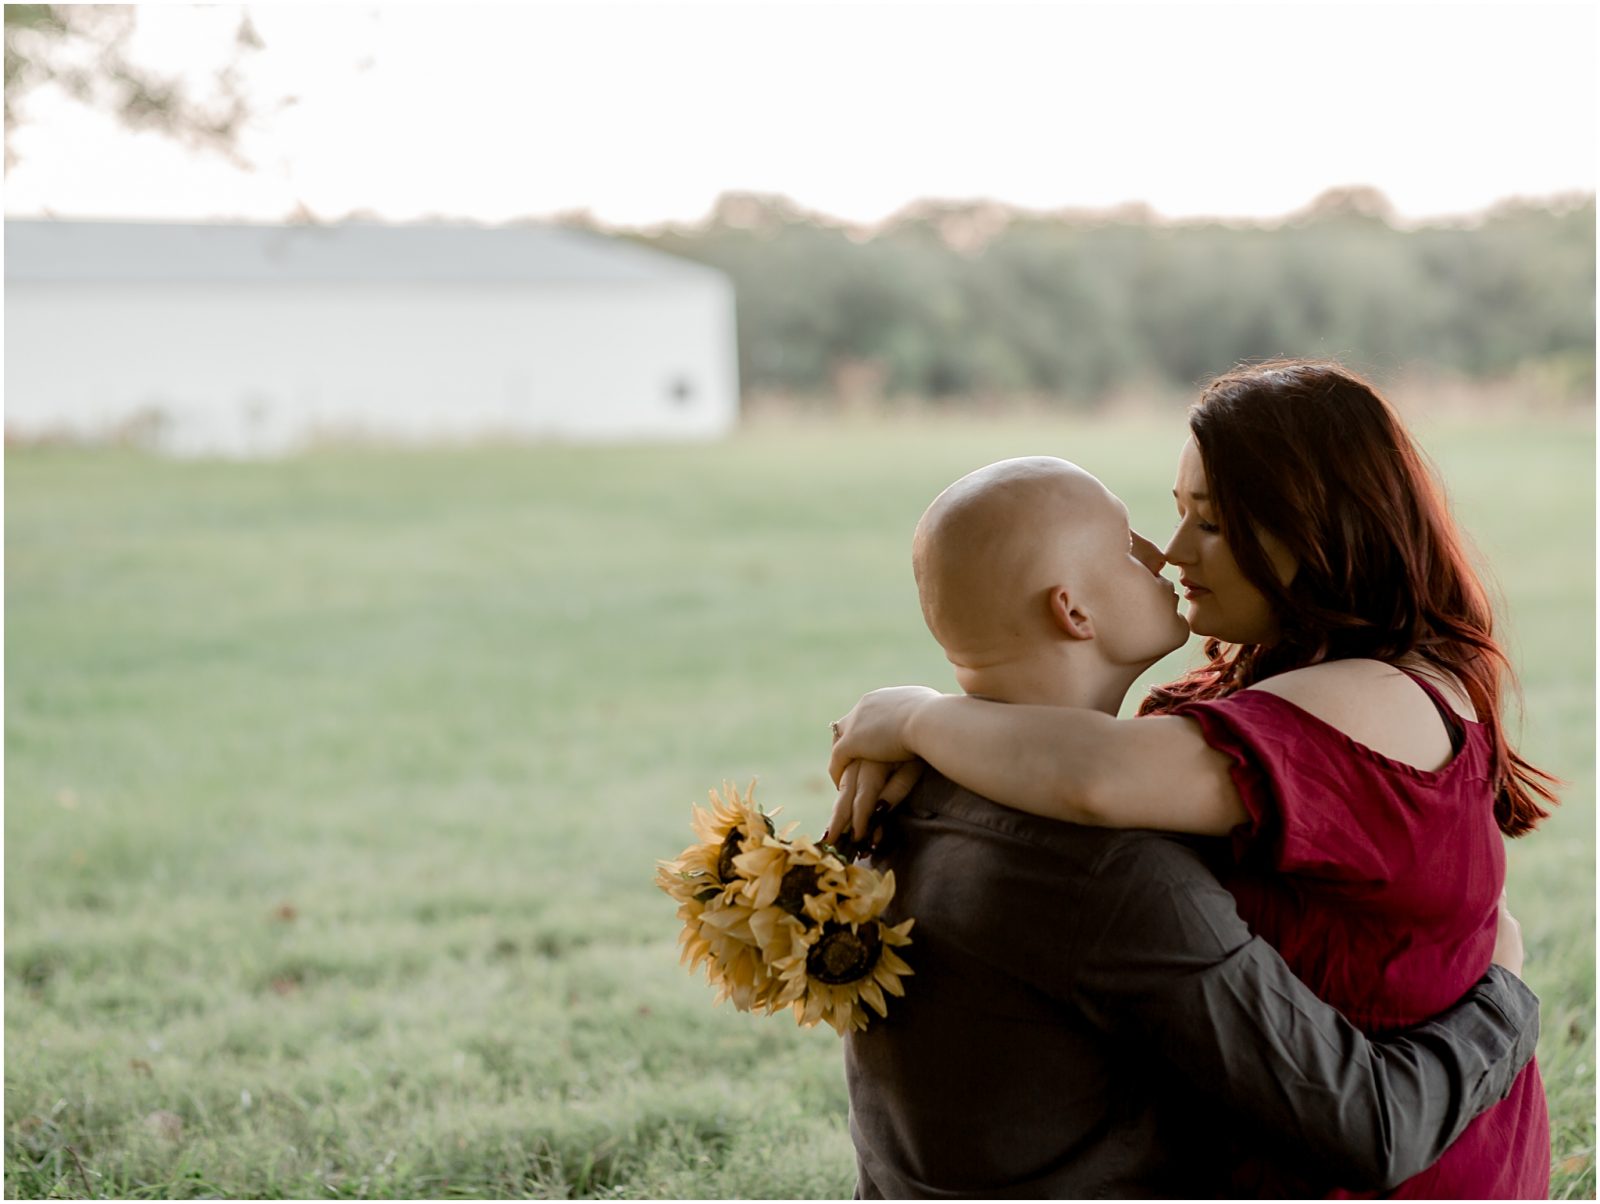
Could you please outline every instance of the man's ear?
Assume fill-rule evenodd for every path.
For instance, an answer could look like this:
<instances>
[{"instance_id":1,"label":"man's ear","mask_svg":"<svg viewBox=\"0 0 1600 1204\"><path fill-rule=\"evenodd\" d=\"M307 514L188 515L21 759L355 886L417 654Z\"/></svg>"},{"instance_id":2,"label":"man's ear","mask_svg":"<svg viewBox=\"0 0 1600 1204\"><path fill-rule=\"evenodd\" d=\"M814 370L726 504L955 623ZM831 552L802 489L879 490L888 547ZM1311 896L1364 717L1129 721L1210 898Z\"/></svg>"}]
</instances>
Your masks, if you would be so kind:
<instances>
[{"instance_id":1,"label":"man's ear","mask_svg":"<svg viewBox=\"0 0 1600 1204\"><path fill-rule=\"evenodd\" d=\"M1049 593L1049 604L1051 617L1063 635L1070 639L1093 639L1095 634L1089 614L1074 604L1065 586L1056 586Z\"/></svg>"}]
</instances>

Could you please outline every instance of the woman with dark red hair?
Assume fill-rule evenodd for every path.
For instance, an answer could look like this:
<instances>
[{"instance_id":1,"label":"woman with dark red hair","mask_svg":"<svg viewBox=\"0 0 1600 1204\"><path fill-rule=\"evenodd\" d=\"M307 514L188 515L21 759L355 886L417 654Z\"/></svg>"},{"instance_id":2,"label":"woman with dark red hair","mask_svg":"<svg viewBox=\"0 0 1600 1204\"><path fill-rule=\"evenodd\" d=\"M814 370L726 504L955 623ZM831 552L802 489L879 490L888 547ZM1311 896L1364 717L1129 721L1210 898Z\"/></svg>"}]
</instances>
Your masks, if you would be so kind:
<instances>
[{"instance_id":1,"label":"woman with dark red hair","mask_svg":"<svg viewBox=\"0 0 1600 1204\"><path fill-rule=\"evenodd\" d=\"M1204 666L1149 694L1136 721L1070 708L1007 705L906 686L867 694L841 722L830 771L842 790L830 834L865 835L875 805L903 798L913 777L893 769L919 756L961 786L1022 811L1083 824L1233 836L1237 867L1228 884L1244 917L1312 988L1371 1034L1413 1025L1451 1006L1489 967L1506 872L1502 836L1522 836L1547 815L1554 779L1523 760L1507 742L1500 712L1515 677L1493 633L1492 612L1433 476L1391 408L1367 382L1334 364L1283 360L1239 369L1211 381L1191 410L1174 492L1179 523L1163 554L1180 572L1191 630L1206 637ZM1437 1164L1392 1193L1409 1198L1543 1198L1549 1185L1549 1125L1538 1067L1530 1062L1507 1097L1478 1118ZM1243 1167L1240 1189L1290 1195L1296 1185L1256 1179Z\"/></svg>"}]
</instances>

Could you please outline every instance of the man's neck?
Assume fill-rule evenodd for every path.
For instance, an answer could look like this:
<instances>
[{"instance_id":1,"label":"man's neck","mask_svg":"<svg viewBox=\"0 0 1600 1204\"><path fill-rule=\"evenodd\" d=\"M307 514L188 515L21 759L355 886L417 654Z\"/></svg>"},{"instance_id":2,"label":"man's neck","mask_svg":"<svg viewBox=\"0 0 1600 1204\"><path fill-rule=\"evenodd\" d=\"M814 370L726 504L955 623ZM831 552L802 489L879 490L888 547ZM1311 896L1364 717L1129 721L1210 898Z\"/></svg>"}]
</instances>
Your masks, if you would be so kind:
<instances>
[{"instance_id":1,"label":"man's neck","mask_svg":"<svg viewBox=\"0 0 1600 1204\"><path fill-rule=\"evenodd\" d=\"M1128 690L1141 671L1138 667L1110 666L1089 657L1073 658L1064 651L1054 654L1046 653L972 668L956 662L956 677L966 694L1014 704L1082 707L1116 715Z\"/></svg>"}]
</instances>

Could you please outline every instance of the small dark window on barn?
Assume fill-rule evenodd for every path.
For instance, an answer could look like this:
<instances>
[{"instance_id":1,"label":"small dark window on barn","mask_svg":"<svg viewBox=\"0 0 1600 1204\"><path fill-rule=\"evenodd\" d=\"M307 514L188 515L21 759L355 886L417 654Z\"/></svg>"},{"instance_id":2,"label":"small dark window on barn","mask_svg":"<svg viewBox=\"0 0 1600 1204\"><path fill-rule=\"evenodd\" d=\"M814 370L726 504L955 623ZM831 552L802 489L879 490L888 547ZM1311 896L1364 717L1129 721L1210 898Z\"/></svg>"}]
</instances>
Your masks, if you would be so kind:
<instances>
[{"instance_id":1,"label":"small dark window on barn","mask_svg":"<svg viewBox=\"0 0 1600 1204\"><path fill-rule=\"evenodd\" d=\"M692 381L686 376L680 375L673 378L668 385L668 397L675 406L684 407L692 402L695 390Z\"/></svg>"}]
</instances>

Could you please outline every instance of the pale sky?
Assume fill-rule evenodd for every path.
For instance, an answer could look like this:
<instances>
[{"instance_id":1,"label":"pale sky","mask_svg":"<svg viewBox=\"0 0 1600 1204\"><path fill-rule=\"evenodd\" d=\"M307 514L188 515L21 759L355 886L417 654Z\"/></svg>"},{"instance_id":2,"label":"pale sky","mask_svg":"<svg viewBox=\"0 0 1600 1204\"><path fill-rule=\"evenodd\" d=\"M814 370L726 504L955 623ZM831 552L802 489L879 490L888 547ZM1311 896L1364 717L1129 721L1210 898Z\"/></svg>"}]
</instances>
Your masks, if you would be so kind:
<instances>
[{"instance_id":1,"label":"pale sky","mask_svg":"<svg viewBox=\"0 0 1600 1204\"><path fill-rule=\"evenodd\" d=\"M392 220L451 217L493 222L583 208L616 225L701 219L723 190L774 192L848 221L875 222L917 197L992 198L1040 209L1146 202L1164 216L1280 217L1332 185L1373 184L1409 218L1469 212L1507 196L1596 189L1596 17L1593 5L1003 5L847 4L620 5L592 2L576 6L247 5L266 48L247 61L251 90L270 106L240 145L254 173L120 126L44 89L27 98L28 123L14 140L23 162L6 177L7 215L281 220L301 203L325 220L363 209ZM240 8L141 6L136 59L208 76L224 61Z\"/></svg>"}]
</instances>

